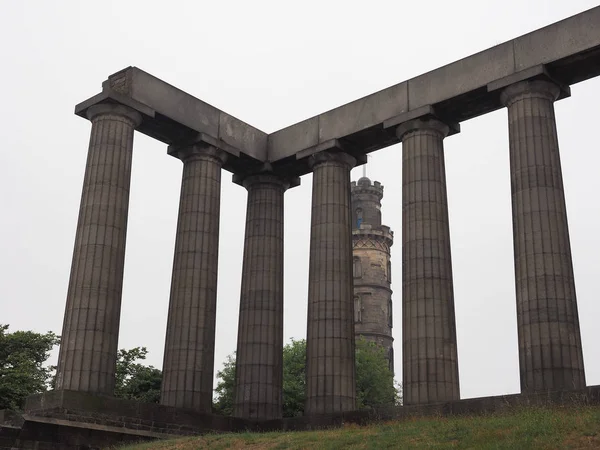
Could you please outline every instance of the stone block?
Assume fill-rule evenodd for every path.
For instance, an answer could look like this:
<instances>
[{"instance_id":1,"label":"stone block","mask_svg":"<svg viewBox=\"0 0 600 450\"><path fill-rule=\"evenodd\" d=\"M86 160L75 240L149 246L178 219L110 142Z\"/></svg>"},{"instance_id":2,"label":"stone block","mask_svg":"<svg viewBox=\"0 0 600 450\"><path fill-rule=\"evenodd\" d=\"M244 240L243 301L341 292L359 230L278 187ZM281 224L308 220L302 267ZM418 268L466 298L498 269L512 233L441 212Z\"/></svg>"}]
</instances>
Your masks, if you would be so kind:
<instances>
[{"instance_id":1,"label":"stone block","mask_svg":"<svg viewBox=\"0 0 600 450\"><path fill-rule=\"evenodd\" d=\"M578 53L600 45L600 34L598 30L600 22L600 6L568 18L514 39L514 46L515 70L518 71L541 64L547 64Z\"/></svg>"},{"instance_id":2,"label":"stone block","mask_svg":"<svg viewBox=\"0 0 600 450\"><path fill-rule=\"evenodd\" d=\"M324 142L328 140L343 137L382 123L387 119L405 113L408 109L408 82L403 82L329 111L319 115L319 142Z\"/></svg>"},{"instance_id":3,"label":"stone block","mask_svg":"<svg viewBox=\"0 0 600 450\"><path fill-rule=\"evenodd\" d=\"M267 134L251 126L236 118L221 111L219 121L219 129L218 138L233 147L238 149L243 153L260 161L267 161Z\"/></svg>"},{"instance_id":4,"label":"stone block","mask_svg":"<svg viewBox=\"0 0 600 450\"><path fill-rule=\"evenodd\" d=\"M293 155L298 152L315 146L319 144L319 117L316 116L270 134L268 138L268 161L276 161Z\"/></svg>"},{"instance_id":5,"label":"stone block","mask_svg":"<svg viewBox=\"0 0 600 450\"><path fill-rule=\"evenodd\" d=\"M4 410L0 410L0 426L15 427L19 427L23 424L23 419L21 414L15 411L6 409Z\"/></svg>"},{"instance_id":6,"label":"stone block","mask_svg":"<svg viewBox=\"0 0 600 450\"><path fill-rule=\"evenodd\" d=\"M199 132L203 132L216 137L218 133L220 111L211 105L191 95L136 67L131 67L131 81L130 96L135 100L148 106L157 112L179 123Z\"/></svg>"},{"instance_id":7,"label":"stone block","mask_svg":"<svg viewBox=\"0 0 600 450\"><path fill-rule=\"evenodd\" d=\"M486 86L490 82L505 77L514 72L514 59L512 42L509 41L434 70L412 79L408 80L408 101L411 110L428 105L432 105Z\"/></svg>"}]
</instances>

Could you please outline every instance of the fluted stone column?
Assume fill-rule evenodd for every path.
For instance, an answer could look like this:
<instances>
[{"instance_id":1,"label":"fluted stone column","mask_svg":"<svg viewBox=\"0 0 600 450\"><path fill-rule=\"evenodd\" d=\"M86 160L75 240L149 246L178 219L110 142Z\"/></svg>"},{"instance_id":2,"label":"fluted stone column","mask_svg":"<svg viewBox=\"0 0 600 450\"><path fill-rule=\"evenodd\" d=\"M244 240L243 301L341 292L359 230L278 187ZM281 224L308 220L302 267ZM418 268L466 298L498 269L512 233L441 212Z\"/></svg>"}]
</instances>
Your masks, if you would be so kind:
<instances>
[{"instance_id":1,"label":"fluted stone column","mask_svg":"<svg viewBox=\"0 0 600 450\"><path fill-rule=\"evenodd\" d=\"M460 399L459 386L452 271L443 141L449 130L446 125L435 119L426 120L418 119L400 125L397 130L398 137L402 139L403 167L402 239L403 271L403 379L404 401L406 405L431 403Z\"/></svg>"},{"instance_id":2,"label":"fluted stone column","mask_svg":"<svg viewBox=\"0 0 600 450\"><path fill-rule=\"evenodd\" d=\"M89 108L86 115L92 122L91 136L84 179L63 327L57 374L57 389L73 390L112 395L114 389L124 264L129 195L134 130L142 121L141 115L128 107L111 104L99 104Z\"/></svg>"},{"instance_id":3,"label":"fluted stone column","mask_svg":"<svg viewBox=\"0 0 600 450\"><path fill-rule=\"evenodd\" d=\"M515 269L521 386L522 392L549 390L580 389L586 386L575 288L559 151L553 103L559 95L559 87L550 82L538 80L521 82L508 87L502 94L502 101L508 108Z\"/></svg>"},{"instance_id":4,"label":"fluted stone column","mask_svg":"<svg viewBox=\"0 0 600 450\"><path fill-rule=\"evenodd\" d=\"M344 153L323 152L312 156L310 162L313 172L312 210L311 225L308 305L306 378L307 386L306 415L355 410L355 373L354 322L350 182L350 171L356 162L354 158Z\"/></svg>"},{"instance_id":5,"label":"fluted stone column","mask_svg":"<svg viewBox=\"0 0 600 450\"><path fill-rule=\"evenodd\" d=\"M248 189L246 224L236 359L236 379L234 415L238 417L257 419L273 419L282 417L283 337L283 275L284 254L283 241L284 193L290 184L273 174L261 174L247 177L242 184Z\"/></svg>"},{"instance_id":6,"label":"fluted stone column","mask_svg":"<svg viewBox=\"0 0 600 450\"><path fill-rule=\"evenodd\" d=\"M214 358L219 231L221 183L221 169L225 159L225 153L210 146L194 145L172 153L183 161L183 171L173 270L164 357L161 403L170 406L190 408L211 413Z\"/></svg>"}]
</instances>

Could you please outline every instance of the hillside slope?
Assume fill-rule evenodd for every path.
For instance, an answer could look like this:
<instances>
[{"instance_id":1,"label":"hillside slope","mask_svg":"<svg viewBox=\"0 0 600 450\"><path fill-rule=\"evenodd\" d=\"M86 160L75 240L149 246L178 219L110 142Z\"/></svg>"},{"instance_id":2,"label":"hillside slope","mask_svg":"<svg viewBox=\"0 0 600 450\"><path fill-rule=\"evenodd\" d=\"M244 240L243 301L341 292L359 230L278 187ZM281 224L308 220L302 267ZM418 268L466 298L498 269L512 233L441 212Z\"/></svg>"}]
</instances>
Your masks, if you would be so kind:
<instances>
[{"instance_id":1,"label":"hillside slope","mask_svg":"<svg viewBox=\"0 0 600 450\"><path fill-rule=\"evenodd\" d=\"M232 434L217 434L124 447L123 450L145 450L174 449L181 450L204 449L364 449L445 448L510 449L600 448L600 406L581 406L575 407L529 408L495 415L427 418L416 418L361 427L352 425L337 429L307 432L248 433Z\"/></svg>"}]
</instances>

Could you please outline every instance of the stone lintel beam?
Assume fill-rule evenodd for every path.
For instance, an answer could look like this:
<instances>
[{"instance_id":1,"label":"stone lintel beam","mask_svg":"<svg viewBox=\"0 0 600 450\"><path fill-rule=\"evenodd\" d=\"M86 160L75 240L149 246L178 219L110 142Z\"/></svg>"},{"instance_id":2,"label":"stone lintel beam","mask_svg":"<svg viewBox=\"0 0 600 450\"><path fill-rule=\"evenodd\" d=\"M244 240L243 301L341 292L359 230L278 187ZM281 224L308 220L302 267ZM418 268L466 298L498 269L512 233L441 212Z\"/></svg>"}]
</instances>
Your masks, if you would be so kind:
<instances>
[{"instance_id":1,"label":"stone lintel beam","mask_svg":"<svg viewBox=\"0 0 600 450\"><path fill-rule=\"evenodd\" d=\"M249 164L271 162L276 171L284 171L289 175L299 176L311 172L303 157L331 148L332 143L342 142L361 165L361 155L398 143L392 124L423 116L422 108L436 108L435 116L447 122L458 123L501 108L500 93L503 84L511 84L523 77L530 78L544 71L566 86L600 75L600 26L600 6L589 10L438 68L279 130L268 134L135 67L129 67L110 76L103 84L103 93L77 106L76 113L83 116L88 103L112 99L125 105L128 100L152 112L151 120L145 120L137 130L170 145L195 138L199 132L211 138L212 144L235 156L223 167L235 174ZM562 98L568 95L568 89L563 88Z\"/></svg>"},{"instance_id":2,"label":"stone lintel beam","mask_svg":"<svg viewBox=\"0 0 600 450\"><path fill-rule=\"evenodd\" d=\"M430 105L435 107L440 117L457 123L503 108L497 93L488 91L488 85L544 64L551 74L567 86L600 75L600 10L600 6L589 10L433 70L302 121L270 134L268 138L268 155L270 161L276 162L333 139L337 139L368 152L398 143L398 139L381 125L388 120Z\"/></svg>"},{"instance_id":3,"label":"stone lintel beam","mask_svg":"<svg viewBox=\"0 0 600 450\"><path fill-rule=\"evenodd\" d=\"M153 120L148 122L138 130L167 144L180 144L193 138L198 132L215 140L212 145L236 156L243 155L249 159L263 162L267 160L267 134L221 110L136 67L128 67L111 75L102 84L102 93L111 96L119 95L146 106L156 113ZM234 163L231 159L228 164Z\"/></svg>"},{"instance_id":4,"label":"stone lintel beam","mask_svg":"<svg viewBox=\"0 0 600 450\"><path fill-rule=\"evenodd\" d=\"M567 86L600 75L600 26L600 10L599 6L379 91L279 130L268 134L135 67L129 67L112 75L104 82L101 97L90 99L92 103L110 98L127 105L125 98L152 112L151 120L145 120L137 130L170 145L195 138L198 133L210 137L211 144L235 156L229 159L224 168L234 173L244 170L244 166L269 161L277 171L284 171L289 175L299 176L311 172L304 158L342 143L361 165L361 156L399 142L392 125L424 115L422 109L435 108L435 116L449 123L457 123L503 108L499 93L504 85L545 73L549 74L563 86L560 99L569 95ZM76 113L82 116L89 100L77 106ZM455 131L451 125L450 135Z\"/></svg>"}]
</instances>

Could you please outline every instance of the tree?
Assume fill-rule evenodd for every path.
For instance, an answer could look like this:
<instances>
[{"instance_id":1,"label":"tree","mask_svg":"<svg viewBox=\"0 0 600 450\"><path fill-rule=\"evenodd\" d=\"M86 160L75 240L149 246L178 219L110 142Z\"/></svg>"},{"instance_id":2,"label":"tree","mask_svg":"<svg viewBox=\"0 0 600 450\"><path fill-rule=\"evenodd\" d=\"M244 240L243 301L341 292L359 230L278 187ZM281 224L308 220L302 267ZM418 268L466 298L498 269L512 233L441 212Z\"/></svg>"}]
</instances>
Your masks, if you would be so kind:
<instances>
[{"instance_id":1,"label":"tree","mask_svg":"<svg viewBox=\"0 0 600 450\"><path fill-rule=\"evenodd\" d=\"M53 367L44 366L54 346L59 344L60 338L51 331L44 334L28 331L17 331L12 333L8 332L9 325L0 325L0 409L20 409L23 405L24 401L27 396L47 391L51 383Z\"/></svg>"},{"instance_id":2,"label":"tree","mask_svg":"<svg viewBox=\"0 0 600 450\"><path fill-rule=\"evenodd\" d=\"M357 409L364 409L397 405L401 403L401 390L394 385L393 374L390 370L384 349L376 344L367 341L362 337L356 340L356 369ZM306 397L305 392L306 340L292 340L283 347L283 417L295 417L303 414ZM226 415L232 415L233 409L235 382L235 353L228 356L222 370L217 373L218 381L216 392L215 412Z\"/></svg>"},{"instance_id":3,"label":"tree","mask_svg":"<svg viewBox=\"0 0 600 450\"><path fill-rule=\"evenodd\" d=\"M283 349L283 417L293 417L302 415L304 411L305 396L306 360L306 343L305 339L297 340L292 339L290 343L286 344Z\"/></svg>"},{"instance_id":4,"label":"tree","mask_svg":"<svg viewBox=\"0 0 600 450\"><path fill-rule=\"evenodd\" d=\"M146 366L136 362L139 360L145 360L147 355L147 351L146 347L136 347L129 350L121 349L118 353L116 369L115 391L114 393L115 397L152 403L159 403L162 378L162 372L152 366Z\"/></svg>"},{"instance_id":5,"label":"tree","mask_svg":"<svg viewBox=\"0 0 600 450\"><path fill-rule=\"evenodd\" d=\"M357 404L357 409L367 409L385 406L394 406L397 402L396 398L398 394L394 384L393 374L389 368L389 364L386 358L384 348L373 342L367 341L362 336L356 340L356 382Z\"/></svg>"},{"instance_id":6,"label":"tree","mask_svg":"<svg viewBox=\"0 0 600 450\"><path fill-rule=\"evenodd\" d=\"M218 383L215 389L217 396L213 404L213 409L215 413L229 416L233 414L236 365L235 352L232 354L227 356L223 369L217 372Z\"/></svg>"}]
</instances>

